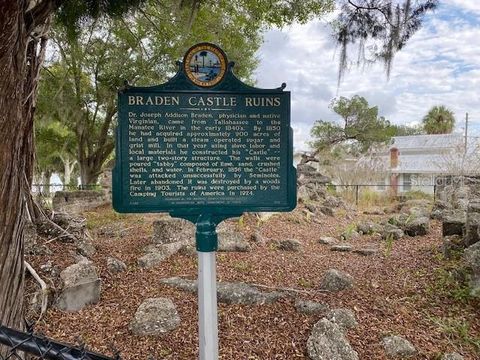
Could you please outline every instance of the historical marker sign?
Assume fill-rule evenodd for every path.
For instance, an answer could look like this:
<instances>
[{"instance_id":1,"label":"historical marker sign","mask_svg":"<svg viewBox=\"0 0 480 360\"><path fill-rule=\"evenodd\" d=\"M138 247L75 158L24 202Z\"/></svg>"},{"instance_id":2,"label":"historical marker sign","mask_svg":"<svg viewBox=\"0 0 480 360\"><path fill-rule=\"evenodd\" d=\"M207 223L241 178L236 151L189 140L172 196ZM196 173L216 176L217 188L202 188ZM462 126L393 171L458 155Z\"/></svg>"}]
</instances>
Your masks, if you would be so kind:
<instances>
[{"instance_id":1,"label":"historical marker sign","mask_svg":"<svg viewBox=\"0 0 480 360\"><path fill-rule=\"evenodd\" d=\"M113 207L120 212L168 212L173 216L182 217L196 223L196 244L198 252L199 360L218 360L218 341L215 252L217 248L216 226L220 221L247 211L290 211L296 206L296 173L293 164L292 131L290 127L290 93L283 91L284 86L276 89L259 89L248 86L236 78L224 52L213 44L203 43L194 46L187 52L176 76L165 84L149 87L127 87L119 92L118 105L119 112L116 139L116 162L113 174Z\"/></svg>"},{"instance_id":2,"label":"historical marker sign","mask_svg":"<svg viewBox=\"0 0 480 360\"><path fill-rule=\"evenodd\" d=\"M165 84L151 87L127 87L119 93L119 111L113 193L113 205L118 212L168 212L180 214L240 214L245 211L288 211L296 206L296 176L292 158L293 148L290 124L290 94L281 88L268 90L255 88L245 85L235 77L223 51L211 44L204 43L196 46L188 51L177 75Z\"/></svg>"}]
</instances>

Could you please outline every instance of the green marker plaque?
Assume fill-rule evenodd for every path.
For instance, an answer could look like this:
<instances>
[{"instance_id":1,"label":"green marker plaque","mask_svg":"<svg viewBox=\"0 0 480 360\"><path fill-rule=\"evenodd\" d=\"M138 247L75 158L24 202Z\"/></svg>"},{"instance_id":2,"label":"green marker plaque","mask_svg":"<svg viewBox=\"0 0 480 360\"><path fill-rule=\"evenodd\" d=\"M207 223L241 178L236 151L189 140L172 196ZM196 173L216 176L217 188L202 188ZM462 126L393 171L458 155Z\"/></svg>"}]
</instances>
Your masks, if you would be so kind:
<instances>
[{"instance_id":1,"label":"green marker plaque","mask_svg":"<svg viewBox=\"0 0 480 360\"><path fill-rule=\"evenodd\" d=\"M232 72L233 64L229 64L223 51L212 44L204 43L191 48L187 53L176 75L165 84L149 87L126 87L118 93L118 125L116 137L116 163L113 176L113 207L119 212L169 212L173 215L192 218L201 214L228 217L247 211L291 211L296 205L296 174L293 165L292 131L290 127L290 93L284 90L285 86L275 89L258 89L242 83Z\"/></svg>"},{"instance_id":2,"label":"green marker plaque","mask_svg":"<svg viewBox=\"0 0 480 360\"><path fill-rule=\"evenodd\" d=\"M176 75L165 84L149 87L126 87L118 94L118 125L116 135L116 161L113 173L113 207L120 212L169 212L172 216L184 218L196 224L196 245L198 257L199 358L203 360L218 360L218 332L215 252L218 246L216 227L223 219L240 215L246 211L290 211L296 207L296 172L293 166L293 146L290 122L290 93L284 91L285 85L275 89L258 89L244 84L232 73L233 63L228 63L225 53L213 44L201 43L188 50Z\"/></svg>"}]
</instances>

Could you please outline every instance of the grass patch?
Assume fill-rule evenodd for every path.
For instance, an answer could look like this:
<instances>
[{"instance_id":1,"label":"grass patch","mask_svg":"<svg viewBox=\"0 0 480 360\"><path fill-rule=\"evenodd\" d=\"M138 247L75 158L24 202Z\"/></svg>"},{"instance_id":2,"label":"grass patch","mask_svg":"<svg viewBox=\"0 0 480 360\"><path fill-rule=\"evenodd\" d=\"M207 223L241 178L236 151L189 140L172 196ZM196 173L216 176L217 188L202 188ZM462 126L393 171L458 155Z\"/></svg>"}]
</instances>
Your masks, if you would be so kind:
<instances>
[{"instance_id":1,"label":"grass patch","mask_svg":"<svg viewBox=\"0 0 480 360\"><path fill-rule=\"evenodd\" d=\"M241 215L238 219L238 228L241 229L245 228L245 220L244 215Z\"/></svg>"},{"instance_id":2,"label":"grass patch","mask_svg":"<svg viewBox=\"0 0 480 360\"><path fill-rule=\"evenodd\" d=\"M471 323L464 319L449 317L442 318L438 317L430 317L430 320L436 325L438 330L447 337L450 341L455 342L460 342L461 344L473 347L478 355L480 352L480 337L471 335Z\"/></svg>"},{"instance_id":3,"label":"grass patch","mask_svg":"<svg viewBox=\"0 0 480 360\"><path fill-rule=\"evenodd\" d=\"M232 264L234 269L242 273L248 273L250 272L252 268L251 264L245 261L236 261Z\"/></svg>"},{"instance_id":4,"label":"grass patch","mask_svg":"<svg viewBox=\"0 0 480 360\"><path fill-rule=\"evenodd\" d=\"M390 205L396 201L394 197L387 191L376 191L371 187L359 186L358 191L358 208L366 208L387 206ZM355 186L350 186L343 190L340 194L345 200L351 203L355 204L357 201L357 190Z\"/></svg>"},{"instance_id":5,"label":"grass patch","mask_svg":"<svg viewBox=\"0 0 480 360\"><path fill-rule=\"evenodd\" d=\"M87 220L87 229L93 229L120 221L124 221L128 219L135 219L134 223L143 222L142 217L134 217L130 215L118 213L110 209L104 211L88 212L84 213Z\"/></svg>"},{"instance_id":6,"label":"grass patch","mask_svg":"<svg viewBox=\"0 0 480 360\"><path fill-rule=\"evenodd\" d=\"M357 229L357 225L356 223L352 223L348 225L347 226L342 234L342 237L347 241L351 239L355 233Z\"/></svg>"},{"instance_id":7,"label":"grass patch","mask_svg":"<svg viewBox=\"0 0 480 360\"><path fill-rule=\"evenodd\" d=\"M395 239L393 234L388 234L385 240L385 247L384 254L386 257L390 257L392 252Z\"/></svg>"},{"instance_id":8,"label":"grass patch","mask_svg":"<svg viewBox=\"0 0 480 360\"><path fill-rule=\"evenodd\" d=\"M422 191L416 190L412 190L402 193L402 198L404 198L406 200L433 200L433 195L428 194Z\"/></svg>"},{"instance_id":9,"label":"grass patch","mask_svg":"<svg viewBox=\"0 0 480 360\"><path fill-rule=\"evenodd\" d=\"M332 184L328 184L326 188L327 193L333 196L338 196L337 189L336 191L336 186Z\"/></svg>"},{"instance_id":10,"label":"grass patch","mask_svg":"<svg viewBox=\"0 0 480 360\"><path fill-rule=\"evenodd\" d=\"M312 221L312 214L309 212L308 211L305 215L305 220L307 223L311 223Z\"/></svg>"},{"instance_id":11,"label":"grass patch","mask_svg":"<svg viewBox=\"0 0 480 360\"><path fill-rule=\"evenodd\" d=\"M451 299L462 304L466 304L473 300L470 287L467 280L468 276L465 270L461 268L459 262L451 261L450 263L443 267L436 269L433 274L434 276L433 282L425 289L431 297L438 298L442 297Z\"/></svg>"},{"instance_id":12,"label":"grass patch","mask_svg":"<svg viewBox=\"0 0 480 360\"><path fill-rule=\"evenodd\" d=\"M298 285L303 288L307 288L309 289L314 287L314 284L310 281L304 278L299 278L298 281Z\"/></svg>"}]
</instances>

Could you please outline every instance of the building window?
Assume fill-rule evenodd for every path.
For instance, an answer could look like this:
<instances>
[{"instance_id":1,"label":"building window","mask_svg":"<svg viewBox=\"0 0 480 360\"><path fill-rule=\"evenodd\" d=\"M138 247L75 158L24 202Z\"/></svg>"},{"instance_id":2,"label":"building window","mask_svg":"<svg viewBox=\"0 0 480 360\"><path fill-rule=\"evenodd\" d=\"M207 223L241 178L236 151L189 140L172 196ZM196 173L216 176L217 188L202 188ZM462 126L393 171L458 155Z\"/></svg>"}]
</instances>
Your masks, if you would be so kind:
<instances>
[{"instance_id":1,"label":"building window","mask_svg":"<svg viewBox=\"0 0 480 360\"><path fill-rule=\"evenodd\" d=\"M376 189L377 187L377 191L385 191L386 189L386 181L384 178L382 182L381 180L378 185L377 183Z\"/></svg>"},{"instance_id":2,"label":"building window","mask_svg":"<svg viewBox=\"0 0 480 360\"><path fill-rule=\"evenodd\" d=\"M412 174L403 174L403 191L410 191L412 188Z\"/></svg>"}]
</instances>

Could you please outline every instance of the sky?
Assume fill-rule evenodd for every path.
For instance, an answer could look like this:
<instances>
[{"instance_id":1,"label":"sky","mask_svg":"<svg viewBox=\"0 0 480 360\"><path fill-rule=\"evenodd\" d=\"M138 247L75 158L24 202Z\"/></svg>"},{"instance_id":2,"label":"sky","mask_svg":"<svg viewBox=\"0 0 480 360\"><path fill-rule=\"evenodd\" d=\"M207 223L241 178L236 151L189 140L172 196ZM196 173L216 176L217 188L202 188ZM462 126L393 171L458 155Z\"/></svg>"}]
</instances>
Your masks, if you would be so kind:
<instances>
[{"instance_id":1,"label":"sky","mask_svg":"<svg viewBox=\"0 0 480 360\"><path fill-rule=\"evenodd\" d=\"M406 47L396 55L389 81L385 74L383 64L369 65L366 69L351 67L337 88L338 62L338 50L333 39L327 19L312 21L304 25L294 25L282 29L268 31L265 35L263 44L257 54L260 63L256 71L257 86L261 88L275 88L285 81L292 97L292 126L294 130L294 148L301 151L309 149L310 130L316 120L339 121L338 116L329 108L333 98L343 96L349 98L357 94L366 98L371 106L378 106L380 115L396 124L417 125L433 105L445 105L454 112L457 122L455 132L464 132L465 112L469 112L469 135L480 136L480 1L464 0L440 0L440 7L433 13L429 13L425 19L423 27L410 39Z\"/></svg>"}]
</instances>

